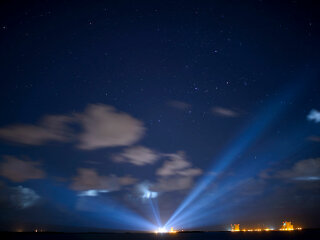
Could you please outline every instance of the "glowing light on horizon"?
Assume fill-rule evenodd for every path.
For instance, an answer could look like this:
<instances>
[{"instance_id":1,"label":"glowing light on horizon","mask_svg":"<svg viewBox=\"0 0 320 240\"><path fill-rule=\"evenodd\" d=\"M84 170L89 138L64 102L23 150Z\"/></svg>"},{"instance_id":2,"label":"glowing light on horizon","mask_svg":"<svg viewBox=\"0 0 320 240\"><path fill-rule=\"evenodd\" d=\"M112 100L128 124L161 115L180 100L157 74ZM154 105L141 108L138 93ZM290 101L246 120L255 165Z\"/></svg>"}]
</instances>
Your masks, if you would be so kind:
<instances>
[{"instance_id":1,"label":"glowing light on horizon","mask_svg":"<svg viewBox=\"0 0 320 240\"><path fill-rule=\"evenodd\" d=\"M291 222L284 221L282 227L278 230L283 231L293 231L294 229L294 228Z\"/></svg>"},{"instance_id":2,"label":"glowing light on horizon","mask_svg":"<svg viewBox=\"0 0 320 240\"><path fill-rule=\"evenodd\" d=\"M170 230L169 229L168 231L166 227L160 227L154 232L157 233L176 233L179 231L175 230L173 229L175 228L171 227Z\"/></svg>"},{"instance_id":3,"label":"glowing light on horizon","mask_svg":"<svg viewBox=\"0 0 320 240\"><path fill-rule=\"evenodd\" d=\"M272 228L264 228L246 229L240 229L240 224L231 224L231 232L253 232L270 231L275 231L275 229L271 227ZM302 227L294 228L292 223L290 222L284 221L282 227L278 230L281 231L287 231L302 230Z\"/></svg>"},{"instance_id":4,"label":"glowing light on horizon","mask_svg":"<svg viewBox=\"0 0 320 240\"><path fill-rule=\"evenodd\" d=\"M164 227L160 227L154 232L157 233L167 233L168 232L166 228Z\"/></svg>"}]
</instances>

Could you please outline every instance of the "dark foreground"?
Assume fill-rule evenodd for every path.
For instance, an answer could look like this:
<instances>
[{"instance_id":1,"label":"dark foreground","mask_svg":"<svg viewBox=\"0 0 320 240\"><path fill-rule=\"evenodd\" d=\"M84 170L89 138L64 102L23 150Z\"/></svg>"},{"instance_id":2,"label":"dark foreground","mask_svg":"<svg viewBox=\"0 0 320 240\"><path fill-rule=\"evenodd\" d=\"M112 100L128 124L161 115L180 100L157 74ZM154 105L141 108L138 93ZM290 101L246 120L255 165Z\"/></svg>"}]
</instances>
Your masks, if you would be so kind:
<instances>
[{"instance_id":1,"label":"dark foreground","mask_svg":"<svg viewBox=\"0 0 320 240\"><path fill-rule=\"evenodd\" d=\"M320 239L320 230L302 230L304 231L286 232L238 232L234 233L228 232L207 232L187 233L165 234L131 233L0 233L0 239L10 239L33 240L98 240L102 239L111 240L155 240L159 239L182 240L207 240L211 239L216 240L265 240L296 239L303 240Z\"/></svg>"}]
</instances>

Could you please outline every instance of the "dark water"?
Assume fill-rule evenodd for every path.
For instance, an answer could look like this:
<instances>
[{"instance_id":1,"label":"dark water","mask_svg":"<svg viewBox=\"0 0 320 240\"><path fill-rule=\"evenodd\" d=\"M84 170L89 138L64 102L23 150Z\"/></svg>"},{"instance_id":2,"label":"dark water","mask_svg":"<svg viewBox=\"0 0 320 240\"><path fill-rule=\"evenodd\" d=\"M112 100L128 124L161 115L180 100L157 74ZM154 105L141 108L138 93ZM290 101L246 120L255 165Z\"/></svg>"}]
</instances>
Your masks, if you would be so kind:
<instances>
[{"instance_id":1,"label":"dark water","mask_svg":"<svg viewBox=\"0 0 320 240\"><path fill-rule=\"evenodd\" d=\"M232 233L230 232L212 232L190 233L164 234L165 235L158 234L136 233L1 233L0 238L5 240L8 239L35 240L100 240L104 239L109 240L162 240L160 239L169 240L210 240L208 239L217 240L279 240L283 239L285 240L289 239L310 240L315 239L320 240L320 230L302 230L304 231L290 232L243 232Z\"/></svg>"}]
</instances>

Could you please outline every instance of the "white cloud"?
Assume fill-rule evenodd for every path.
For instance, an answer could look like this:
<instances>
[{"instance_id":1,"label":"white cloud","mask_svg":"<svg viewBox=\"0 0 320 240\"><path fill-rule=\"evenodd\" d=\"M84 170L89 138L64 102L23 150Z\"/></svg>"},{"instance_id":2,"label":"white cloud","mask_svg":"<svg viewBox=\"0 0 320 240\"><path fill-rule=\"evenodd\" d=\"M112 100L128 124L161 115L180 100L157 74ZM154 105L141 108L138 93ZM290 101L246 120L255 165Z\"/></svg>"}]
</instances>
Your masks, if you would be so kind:
<instances>
[{"instance_id":1,"label":"white cloud","mask_svg":"<svg viewBox=\"0 0 320 240\"><path fill-rule=\"evenodd\" d=\"M215 107L213 108L212 109L212 113L218 116L227 117L237 117L238 115L239 114L235 111L227 108L219 107Z\"/></svg>"},{"instance_id":2,"label":"white cloud","mask_svg":"<svg viewBox=\"0 0 320 240\"><path fill-rule=\"evenodd\" d=\"M130 176L124 176L122 177L118 177L119 184L123 186L130 185L134 184L137 180L137 179Z\"/></svg>"},{"instance_id":3,"label":"white cloud","mask_svg":"<svg viewBox=\"0 0 320 240\"><path fill-rule=\"evenodd\" d=\"M125 150L121 153L115 154L112 156L113 161L118 162L127 162L135 165L142 166L148 164L153 164L159 157L160 156L150 149L142 146L133 146L135 147L131 147L124 149Z\"/></svg>"},{"instance_id":4,"label":"white cloud","mask_svg":"<svg viewBox=\"0 0 320 240\"><path fill-rule=\"evenodd\" d=\"M160 177L153 187L154 191L170 191L181 190L190 188L193 184L193 178L201 174L202 174L202 170L198 168L192 168L191 163L184 158L186 157L184 152L180 151L180 152L172 154L163 154L164 156L169 157L169 160L165 161L162 167L157 170L156 174L160 176Z\"/></svg>"},{"instance_id":5,"label":"white cloud","mask_svg":"<svg viewBox=\"0 0 320 240\"><path fill-rule=\"evenodd\" d=\"M80 143L78 146L79 148L88 150L100 148L104 147L125 146L131 145L138 141L143 135L145 131L145 129L142 122L125 113L117 111L116 109L110 106L99 104L89 105L83 114L76 114L77 119L81 124L84 131L79 135L79 139Z\"/></svg>"},{"instance_id":6,"label":"white cloud","mask_svg":"<svg viewBox=\"0 0 320 240\"><path fill-rule=\"evenodd\" d=\"M7 141L17 143L29 145L42 145L51 141L65 142L78 141L77 147L82 149L91 150L99 148L121 146L129 146L141 139L145 132L145 128L142 122L126 113L117 111L116 109L111 106L100 104L92 104L87 106L83 113L76 113L71 116L67 115L49 115L43 118L39 124L25 124L11 125L1 128L0 129L0 138ZM72 126L78 124L82 130L81 132L77 134L73 133Z\"/></svg>"},{"instance_id":7,"label":"white cloud","mask_svg":"<svg viewBox=\"0 0 320 240\"><path fill-rule=\"evenodd\" d=\"M187 110L191 108L191 105L187 103L181 101L173 100L171 101L169 101L168 104L170 106L177 109L182 110Z\"/></svg>"},{"instance_id":8,"label":"white cloud","mask_svg":"<svg viewBox=\"0 0 320 240\"><path fill-rule=\"evenodd\" d=\"M185 169L177 172L177 174L184 176L197 176L202 174L202 170L198 168L191 168L189 169Z\"/></svg>"},{"instance_id":9,"label":"white cloud","mask_svg":"<svg viewBox=\"0 0 320 240\"><path fill-rule=\"evenodd\" d=\"M0 164L0 175L12 181L17 182L21 182L32 179L40 179L45 177L45 172L41 169L39 167L40 164L36 162L26 161L24 161L12 156L5 156L4 159L5 161Z\"/></svg>"},{"instance_id":10,"label":"white cloud","mask_svg":"<svg viewBox=\"0 0 320 240\"><path fill-rule=\"evenodd\" d=\"M271 177L288 179L304 181L315 181L320 180L320 158L313 158L315 159L310 159L302 160L296 163L290 168L286 170L279 171L272 176Z\"/></svg>"},{"instance_id":11,"label":"white cloud","mask_svg":"<svg viewBox=\"0 0 320 240\"><path fill-rule=\"evenodd\" d=\"M181 151L180 152L172 154L163 154L163 156L169 157L170 160L165 161L165 162L162 167L157 170L157 175L164 176L180 175L185 176L189 174L193 176L201 174L203 172L199 169L191 168L191 163L186 160L185 159L185 153Z\"/></svg>"},{"instance_id":12,"label":"white cloud","mask_svg":"<svg viewBox=\"0 0 320 240\"><path fill-rule=\"evenodd\" d=\"M13 125L1 128L0 129L0 138L12 142L29 145L41 145L47 142L52 141L58 141L65 142L70 140L72 134L70 130L67 125L73 119L67 116L57 115L45 116L42 121L37 125L31 125L23 124Z\"/></svg>"},{"instance_id":13,"label":"white cloud","mask_svg":"<svg viewBox=\"0 0 320 240\"><path fill-rule=\"evenodd\" d=\"M320 112L318 110L312 109L308 115L307 118L309 121L314 121L316 123L320 123Z\"/></svg>"},{"instance_id":14,"label":"white cloud","mask_svg":"<svg viewBox=\"0 0 320 240\"><path fill-rule=\"evenodd\" d=\"M173 176L166 178L159 178L157 182L152 188L154 191L163 192L174 191L188 189L193 186L193 177L183 176Z\"/></svg>"},{"instance_id":15,"label":"white cloud","mask_svg":"<svg viewBox=\"0 0 320 240\"><path fill-rule=\"evenodd\" d=\"M122 186L126 185L130 185L136 182L137 181L133 178L128 176L124 177L118 177L114 175L106 176L102 176L97 173L96 170L92 169L84 168L80 168L76 171L78 172L77 176L73 178L73 181L70 187L74 190L78 191L82 191L83 194L86 191L94 190L97 191L114 191L119 190Z\"/></svg>"}]
</instances>

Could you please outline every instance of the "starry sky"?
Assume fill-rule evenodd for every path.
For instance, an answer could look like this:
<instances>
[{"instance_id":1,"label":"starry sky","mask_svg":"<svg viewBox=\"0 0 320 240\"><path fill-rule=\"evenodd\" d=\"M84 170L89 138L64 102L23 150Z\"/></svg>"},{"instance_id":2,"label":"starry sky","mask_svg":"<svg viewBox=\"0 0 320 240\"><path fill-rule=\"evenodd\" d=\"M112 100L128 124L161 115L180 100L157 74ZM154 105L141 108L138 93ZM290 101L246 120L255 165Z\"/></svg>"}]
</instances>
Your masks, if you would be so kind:
<instances>
[{"instance_id":1,"label":"starry sky","mask_svg":"<svg viewBox=\"0 0 320 240\"><path fill-rule=\"evenodd\" d=\"M319 76L320 28L319 5L314 1L260 1L6 1L2 1L0 7L0 69L1 75L0 106L0 230L30 230L38 227L51 230L90 229L135 230L149 230L167 223L179 228L192 229L225 230L233 223L239 223L243 226L267 226L280 227L282 221L287 220L303 227L319 227L320 201L320 80Z\"/></svg>"}]
</instances>

